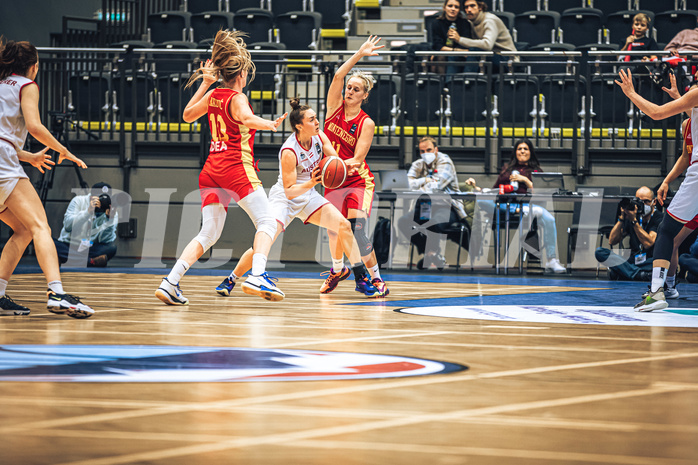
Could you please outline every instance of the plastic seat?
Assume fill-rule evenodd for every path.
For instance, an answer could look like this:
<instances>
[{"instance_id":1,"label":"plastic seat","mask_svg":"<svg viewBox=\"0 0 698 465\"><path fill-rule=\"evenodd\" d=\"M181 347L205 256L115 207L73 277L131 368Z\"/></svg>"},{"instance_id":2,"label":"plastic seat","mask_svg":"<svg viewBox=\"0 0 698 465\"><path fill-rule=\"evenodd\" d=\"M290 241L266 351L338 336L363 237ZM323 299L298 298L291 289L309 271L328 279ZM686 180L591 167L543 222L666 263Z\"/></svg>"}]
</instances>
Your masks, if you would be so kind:
<instances>
[{"instance_id":1,"label":"plastic seat","mask_svg":"<svg viewBox=\"0 0 698 465\"><path fill-rule=\"evenodd\" d=\"M272 12L266 10L257 8L239 9L235 14L233 21L233 25L234 29L247 33L246 42L252 43L259 42L273 42L272 32L274 24Z\"/></svg>"},{"instance_id":2,"label":"plastic seat","mask_svg":"<svg viewBox=\"0 0 698 465\"><path fill-rule=\"evenodd\" d=\"M274 17L278 17L280 15L295 11L305 11L308 0L268 0L270 10L274 16ZM317 3L321 3L324 1L320 0Z\"/></svg>"},{"instance_id":3,"label":"plastic seat","mask_svg":"<svg viewBox=\"0 0 698 465\"><path fill-rule=\"evenodd\" d=\"M537 128L538 116L538 78L524 74L508 74L495 79L495 108L493 112L497 125L510 125L514 127L526 127Z\"/></svg>"},{"instance_id":4,"label":"plastic seat","mask_svg":"<svg viewBox=\"0 0 698 465\"><path fill-rule=\"evenodd\" d=\"M191 40L191 32L190 27L191 13L179 11L164 11L164 12L148 15L147 22L147 32L148 40L156 44L171 41L184 41Z\"/></svg>"},{"instance_id":5,"label":"plastic seat","mask_svg":"<svg viewBox=\"0 0 698 465\"><path fill-rule=\"evenodd\" d=\"M213 38L219 30L227 30L232 29L234 14L221 11L207 11L202 13L196 14L191 17L191 26L193 33L193 41L198 43L203 40Z\"/></svg>"},{"instance_id":6,"label":"plastic seat","mask_svg":"<svg viewBox=\"0 0 698 465\"><path fill-rule=\"evenodd\" d=\"M671 10L660 13L657 13L655 17L654 26L657 32L656 41L663 43L669 43L678 32L685 29L696 29L696 19L698 16L698 10Z\"/></svg>"},{"instance_id":7,"label":"plastic seat","mask_svg":"<svg viewBox=\"0 0 698 465\"><path fill-rule=\"evenodd\" d=\"M542 95L540 114L542 122L540 127L544 127L546 119L551 127L580 127L584 130L584 115L582 112L582 100L586 95L586 79L584 76L566 75L552 75L544 78L541 83L540 88L541 97Z\"/></svg>"},{"instance_id":8,"label":"plastic seat","mask_svg":"<svg viewBox=\"0 0 698 465\"><path fill-rule=\"evenodd\" d=\"M337 30L348 30L351 18L351 2L339 0L329 1L321 1L319 0L314 2L314 12L321 14L322 20L321 26L324 34L325 31Z\"/></svg>"},{"instance_id":9,"label":"plastic seat","mask_svg":"<svg viewBox=\"0 0 698 465\"><path fill-rule=\"evenodd\" d=\"M273 42L261 42L248 45L248 49L253 52L256 50L278 50L279 54L252 55L256 67L255 78L249 85L250 95L250 100L274 100L280 97L278 94L281 89L283 50L285 50L284 44Z\"/></svg>"},{"instance_id":10,"label":"plastic seat","mask_svg":"<svg viewBox=\"0 0 698 465\"><path fill-rule=\"evenodd\" d=\"M184 0L183 2L184 10L194 14L212 11L229 11L229 0ZM233 3L237 3L237 0L233 0Z\"/></svg>"},{"instance_id":11,"label":"plastic seat","mask_svg":"<svg viewBox=\"0 0 698 465\"><path fill-rule=\"evenodd\" d=\"M367 102L364 106L364 110L373 120L377 126L389 126L393 129L396 124L396 120L399 110L399 104L398 100L400 92L400 77L389 75L374 75L375 82L369 96Z\"/></svg>"},{"instance_id":12,"label":"plastic seat","mask_svg":"<svg viewBox=\"0 0 698 465\"><path fill-rule=\"evenodd\" d=\"M518 71L519 67L524 67L527 71L534 75L542 75L554 73L559 73L572 72L571 66L566 65L574 61L574 57L569 57L562 55L549 55L545 56L522 56L520 63L514 63L514 69ZM536 52L565 52L572 51L576 48L571 44L553 43L543 43L528 48L527 51Z\"/></svg>"},{"instance_id":13,"label":"plastic seat","mask_svg":"<svg viewBox=\"0 0 698 465\"><path fill-rule=\"evenodd\" d=\"M553 11L558 12L562 14L565 10L573 8L582 8L587 6L587 0L547 0L547 11Z\"/></svg>"},{"instance_id":14,"label":"plastic seat","mask_svg":"<svg viewBox=\"0 0 698 465\"><path fill-rule=\"evenodd\" d=\"M534 11L538 10L538 6L539 0L500 0L500 4L503 7L500 10L513 13L514 15L518 15L528 11ZM543 0L540 0L542 10L542 4Z\"/></svg>"},{"instance_id":15,"label":"plastic seat","mask_svg":"<svg viewBox=\"0 0 698 465\"><path fill-rule=\"evenodd\" d=\"M448 91L446 102L446 111L450 110L451 126L463 126L470 125L483 126L487 120L487 111L490 107L491 95L486 77L478 74L470 73L455 76L445 84Z\"/></svg>"},{"instance_id":16,"label":"plastic seat","mask_svg":"<svg viewBox=\"0 0 698 465\"><path fill-rule=\"evenodd\" d=\"M165 123L181 123L183 111L193 94L200 84L200 80L188 88L185 87L191 74L187 73L173 73L173 74L158 76L157 80L158 100L158 121Z\"/></svg>"},{"instance_id":17,"label":"plastic seat","mask_svg":"<svg viewBox=\"0 0 698 465\"><path fill-rule=\"evenodd\" d=\"M404 89L405 101L401 103L401 109L405 117L406 123L421 126L430 126L441 125L443 117L442 100L442 90L443 86L440 75L429 73L421 74L407 74L404 83Z\"/></svg>"},{"instance_id":18,"label":"plastic seat","mask_svg":"<svg viewBox=\"0 0 698 465\"><path fill-rule=\"evenodd\" d=\"M651 22L651 27L654 27L654 13L647 10L620 10L607 15L605 23L605 27L608 31L608 35L607 39L610 44L617 44L621 49L625 43L626 38L629 36L633 28L633 19L636 14L641 13L647 14Z\"/></svg>"},{"instance_id":19,"label":"plastic seat","mask_svg":"<svg viewBox=\"0 0 698 465\"><path fill-rule=\"evenodd\" d=\"M555 42L560 16L558 12L552 12L529 11L516 15L514 22L515 35L514 40L528 42L529 46L534 46L543 43L548 43Z\"/></svg>"},{"instance_id":20,"label":"plastic seat","mask_svg":"<svg viewBox=\"0 0 698 465\"><path fill-rule=\"evenodd\" d=\"M593 74L597 74L601 71L595 62L598 61L611 62L617 60L617 56L605 56L603 57L590 55L590 52L601 51L610 51L619 50L619 46L615 44L587 44L575 48L576 51L582 52L582 56L579 61L579 75L586 76L589 71ZM590 62L593 69L589 70Z\"/></svg>"},{"instance_id":21,"label":"plastic seat","mask_svg":"<svg viewBox=\"0 0 698 465\"><path fill-rule=\"evenodd\" d=\"M601 43L603 31L603 14L601 10L589 8L573 8L564 11L560 18L558 42L570 43L577 46L594 43Z\"/></svg>"},{"instance_id":22,"label":"plastic seat","mask_svg":"<svg viewBox=\"0 0 698 465\"><path fill-rule=\"evenodd\" d=\"M491 12L502 20L502 21L507 27L510 32L513 31L515 24L515 14L511 12L507 11L495 11Z\"/></svg>"},{"instance_id":23,"label":"plastic seat","mask_svg":"<svg viewBox=\"0 0 698 465\"><path fill-rule=\"evenodd\" d=\"M321 25L321 15L314 12L293 11L277 16L275 21L278 32L278 41L284 44L288 50L315 50L319 48L319 41Z\"/></svg>"},{"instance_id":24,"label":"plastic seat","mask_svg":"<svg viewBox=\"0 0 698 465\"><path fill-rule=\"evenodd\" d=\"M632 130L634 126L634 112L630 102L620 89L614 82L617 77L617 73L599 75L592 77L590 84L590 90L591 102L587 102L588 107L592 113L594 124L604 129L621 128L625 128Z\"/></svg>"},{"instance_id":25,"label":"plastic seat","mask_svg":"<svg viewBox=\"0 0 698 465\"><path fill-rule=\"evenodd\" d=\"M200 51L192 53L153 53L153 58L155 66L155 72L162 75L177 73L191 72L194 66L198 67L199 61ZM153 47L157 49L174 50L195 50L198 45L192 42L178 41L171 41L160 44L157 44Z\"/></svg>"},{"instance_id":26,"label":"plastic seat","mask_svg":"<svg viewBox=\"0 0 698 465\"><path fill-rule=\"evenodd\" d=\"M77 75L71 75L69 79L68 111L76 113L75 119L79 121L108 121L112 119L111 117L113 108L113 95L111 88L110 75L101 73L84 73Z\"/></svg>"},{"instance_id":27,"label":"plastic seat","mask_svg":"<svg viewBox=\"0 0 698 465\"><path fill-rule=\"evenodd\" d=\"M641 8L637 0L595 0L588 6L601 10L606 15L619 11L630 10L637 11ZM661 3L653 0L650 0L654 3ZM630 32L630 28L627 33L629 36Z\"/></svg>"},{"instance_id":28,"label":"plastic seat","mask_svg":"<svg viewBox=\"0 0 698 465\"><path fill-rule=\"evenodd\" d=\"M158 104L155 89L155 79L153 74L149 73L128 73L122 78L118 73L114 78L114 87L116 91L119 119L124 122L128 121L139 122L148 122L151 126L158 112Z\"/></svg>"},{"instance_id":29,"label":"plastic seat","mask_svg":"<svg viewBox=\"0 0 698 465\"><path fill-rule=\"evenodd\" d=\"M237 14L240 10L247 9L266 9L266 0L231 0L229 8L229 12Z\"/></svg>"}]
</instances>

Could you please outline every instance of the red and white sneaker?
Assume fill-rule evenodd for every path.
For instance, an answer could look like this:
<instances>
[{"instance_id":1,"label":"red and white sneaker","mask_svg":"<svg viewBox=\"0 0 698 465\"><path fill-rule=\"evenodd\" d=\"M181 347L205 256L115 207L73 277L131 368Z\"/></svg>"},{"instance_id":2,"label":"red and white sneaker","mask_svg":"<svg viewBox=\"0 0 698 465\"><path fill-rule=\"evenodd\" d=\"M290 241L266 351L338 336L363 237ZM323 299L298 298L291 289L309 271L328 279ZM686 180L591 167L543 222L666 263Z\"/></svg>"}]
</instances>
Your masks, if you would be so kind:
<instances>
[{"instance_id":1,"label":"red and white sneaker","mask_svg":"<svg viewBox=\"0 0 698 465\"><path fill-rule=\"evenodd\" d=\"M374 278L371 282L371 283L377 290L381 292L382 296L383 297L384 297L388 296L389 292L387 285L382 279L378 278Z\"/></svg>"},{"instance_id":2,"label":"red and white sneaker","mask_svg":"<svg viewBox=\"0 0 698 465\"><path fill-rule=\"evenodd\" d=\"M321 276L328 275L328 276L323 284L320 289L320 293L326 294L332 292L336 288L340 281L347 279L351 274L351 272L345 265L339 273L333 273L331 270L321 273Z\"/></svg>"}]
</instances>

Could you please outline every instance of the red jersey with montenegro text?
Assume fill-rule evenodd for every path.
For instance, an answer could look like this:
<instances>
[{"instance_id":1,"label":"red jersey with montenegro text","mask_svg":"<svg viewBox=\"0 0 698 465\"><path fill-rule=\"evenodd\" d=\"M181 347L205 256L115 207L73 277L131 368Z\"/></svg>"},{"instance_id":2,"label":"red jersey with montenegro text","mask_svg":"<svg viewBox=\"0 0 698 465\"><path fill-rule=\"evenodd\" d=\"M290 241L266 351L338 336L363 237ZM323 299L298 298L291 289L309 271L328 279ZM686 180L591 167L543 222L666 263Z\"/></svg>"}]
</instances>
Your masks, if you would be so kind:
<instances>
[{"instance_id":1,"label":"red jersey with montenegro text","mask_svg":"<svg viewBox=\"0 0 698 465\"><path fill-rule=\"evenodd\" d=\"M205 189L224 189L233 193L232 198L238 201L262 185L256 173L253 150L254 140L256 130L248 128L239 121L234 120L230 114L230 101L239 93L229 88L217 88L212 91L208 98L207 115L211 133L211 139L209 155L199 178L199 184L202 191L202 200L204 206L218 201L226 205L229 200L220 198L216 201L216 196L207 194Z\"/></svg>"},{"instance_id":2,"label":"red jersey with montenegro text","mask_svg":"<svg viewBox=\"0 0 698 465\"><path fill-rule=\"evenodd\" d=\"M356 145L364 123L369 117L362 109L357 116L348 121L345 118L344 103L325 121L324 131L331 143L333 147L341 159L346 160L354 157ZM373 176L365 160L355 174L346 178L344 185L355 185L360 182L369 180L373 183Z\"/></svg>"}]
</instances>

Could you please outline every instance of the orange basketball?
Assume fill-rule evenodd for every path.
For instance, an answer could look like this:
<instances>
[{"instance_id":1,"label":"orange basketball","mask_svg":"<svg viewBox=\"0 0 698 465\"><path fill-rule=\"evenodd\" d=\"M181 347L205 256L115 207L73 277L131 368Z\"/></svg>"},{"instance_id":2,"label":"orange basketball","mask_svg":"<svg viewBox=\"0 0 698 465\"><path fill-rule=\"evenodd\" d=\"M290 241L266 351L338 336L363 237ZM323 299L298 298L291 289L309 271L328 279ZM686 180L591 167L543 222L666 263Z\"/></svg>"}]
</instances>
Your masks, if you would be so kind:
<instances>
[{"instance_id":1,"label":"orange basketball","mask_svg":"<svg viewBox=\"0 0 698 465\"><path fill-rule=\"evenodd\" d=\"M340 187L345 181L347 174L347 169L345 163L338 157L332 156L334 157L326 157L321 160L319 166L321 170L321 179L322 185L326 188L334 189Z\"/></svg>"}]
</instances>

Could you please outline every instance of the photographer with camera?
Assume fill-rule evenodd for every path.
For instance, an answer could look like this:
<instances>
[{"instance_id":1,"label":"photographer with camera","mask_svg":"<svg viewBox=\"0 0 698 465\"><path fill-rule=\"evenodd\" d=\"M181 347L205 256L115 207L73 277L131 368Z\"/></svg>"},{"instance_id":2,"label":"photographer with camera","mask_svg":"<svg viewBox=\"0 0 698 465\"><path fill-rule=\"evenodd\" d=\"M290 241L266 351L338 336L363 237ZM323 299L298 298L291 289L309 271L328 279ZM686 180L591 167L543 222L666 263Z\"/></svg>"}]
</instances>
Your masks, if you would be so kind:
<instances>
[{"instance_id":1,"label":"photographer with camera","mask_svg":"<svg viewBox=\"0 0 698 465\"><path fill-rule=\"evenodd\" d=\"M606 248L598 247L594 255L598 261L609 268L609 275L612 280L618 279L646 281L650 281L653 258L653 250L658 228L663 218L663 213L655 211L655 200L653 191L649 187L643 186L636 191L635 198L625 198L620 201L618 207L618 218L609 235L609 243L611 247L622 242L624 238L629 237L630 255L627 259Z\"/></svg>"},{"instance_id":2,"label":"photographer with camera","mask_svg":"<svg viewBox=\"0 0 698 465\"><path fill-rule=\"evenodd\" d=\"M118 220L118 213L111 211L111 186L103 182L97 182L92 188L90 193L74 197L71 201L64 216L63 228L58 239L54 240L60 263L66 263L70 259L70 265L80 266L101 267L107 266L107 262L116 254L117 248L115 243Z\"/></svg>"}]
</instances>

